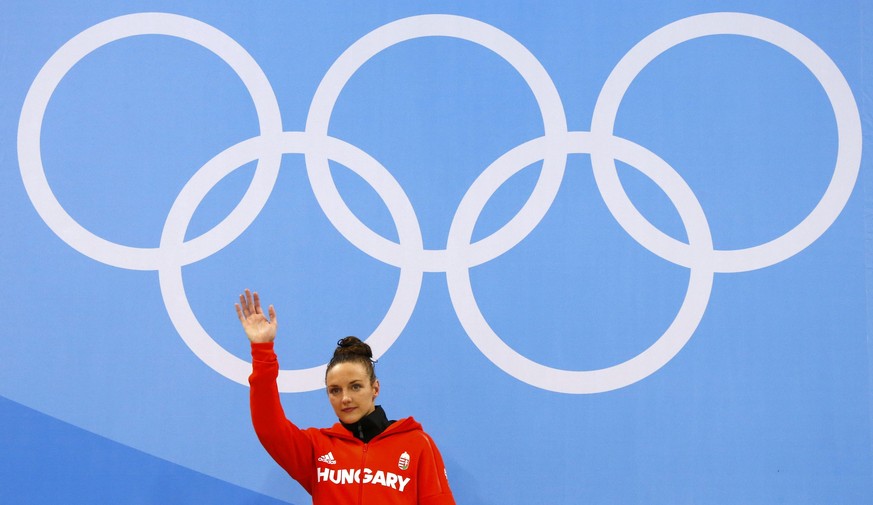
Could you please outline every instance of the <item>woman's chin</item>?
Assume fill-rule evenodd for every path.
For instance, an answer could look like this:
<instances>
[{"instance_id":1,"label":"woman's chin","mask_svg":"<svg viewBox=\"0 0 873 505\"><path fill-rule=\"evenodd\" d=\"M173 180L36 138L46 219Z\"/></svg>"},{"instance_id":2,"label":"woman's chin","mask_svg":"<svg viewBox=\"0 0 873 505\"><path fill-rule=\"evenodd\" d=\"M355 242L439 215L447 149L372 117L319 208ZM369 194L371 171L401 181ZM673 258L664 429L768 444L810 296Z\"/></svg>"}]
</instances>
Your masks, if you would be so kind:
<instances>
[{"instance_id":1,"label":"woman's chin","mask_svg":"<svg viewBox=\"0 0 873 505\"><path fill-rule=\"evenodd\" d=\"M359 421L362 417L358 411L348 412L349 413L342 412L338 413L338 417L340 421L345 424L353 424Z\"/></svg>"}]
</instances>

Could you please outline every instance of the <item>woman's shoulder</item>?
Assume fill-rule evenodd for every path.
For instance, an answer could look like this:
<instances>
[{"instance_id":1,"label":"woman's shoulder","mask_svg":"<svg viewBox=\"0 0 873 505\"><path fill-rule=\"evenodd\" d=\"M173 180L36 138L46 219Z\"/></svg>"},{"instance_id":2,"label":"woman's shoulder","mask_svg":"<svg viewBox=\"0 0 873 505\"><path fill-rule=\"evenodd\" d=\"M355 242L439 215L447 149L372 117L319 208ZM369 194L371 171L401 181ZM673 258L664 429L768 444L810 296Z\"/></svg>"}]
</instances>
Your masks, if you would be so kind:
<instances>
[{"instance_id":1,"label":"woman's shoulder","mask_svg":"<svg viewBox=\"0 0 873 505\"><path fill-rule=\"evenodd\" d=\"M428 433L423 428L421 424L412 417L408 417L397 421L390 426L382 435L387 439L389 437L395 437L398 439L402 439L407 443L411 442L416 443L422 449L433 450L434 442Z\"/></svg>"},{"instance_id":2,"label":"woman's shoulder","mask_svg":"<svg viewBox=\"0 0 873 505\"><path fill-rule=\"evenodd\" d=\"M391 431L397 433L405 432L422 431L423 433L423 428L421 424L412 417L410 416L395 421L385 430L386 432Z\"/></svg>"}]
</instances>

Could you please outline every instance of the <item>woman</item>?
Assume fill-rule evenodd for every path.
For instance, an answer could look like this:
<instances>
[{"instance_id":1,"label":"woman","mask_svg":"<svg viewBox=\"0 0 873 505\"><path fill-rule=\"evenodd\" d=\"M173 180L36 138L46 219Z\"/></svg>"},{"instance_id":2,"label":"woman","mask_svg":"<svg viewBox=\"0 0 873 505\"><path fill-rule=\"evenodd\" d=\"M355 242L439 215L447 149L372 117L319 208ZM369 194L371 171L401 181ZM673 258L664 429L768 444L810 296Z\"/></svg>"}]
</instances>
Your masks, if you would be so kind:
<instances>
[{"instance_id":1,"label":"woman","mask_svg":"<svg viewBox=\"0 0 873 505\"><path fill-rule=\"evenodd\" d=\"M380 387L375 371L370 347L355 337L341 339L327 367L325 380L329 401L340 422L327 429L310 428L301 430L286 418L280 402L277 384L279 366L273 347L277 326L276 311L270 304L267 317L263 312L258 294L246 289L236 305L237 315L251 343L253 371L250 377L250 402L253 424L259 440L274 460L312 495L314 505L360 504L365 505L454 505L441 455L432 440L412 417L389 422L383 409L375 403Z\"/></svg>"}]
</instances>

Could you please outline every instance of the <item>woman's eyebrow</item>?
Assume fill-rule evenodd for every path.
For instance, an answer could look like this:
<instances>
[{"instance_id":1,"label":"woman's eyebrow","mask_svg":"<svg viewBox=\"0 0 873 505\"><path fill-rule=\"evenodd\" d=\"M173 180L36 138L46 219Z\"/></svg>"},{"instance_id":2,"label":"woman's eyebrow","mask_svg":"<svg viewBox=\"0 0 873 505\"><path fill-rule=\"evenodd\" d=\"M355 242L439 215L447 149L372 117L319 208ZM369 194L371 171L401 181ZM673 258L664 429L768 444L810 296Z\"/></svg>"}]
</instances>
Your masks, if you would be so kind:
<instances>
[{"instance_id":1,"label":"woman's eyebrow","mask_svg":"<svg viewBox=\"0 0 873 505\"><path fill-rule=\"evenodd\" d=\"M362 379L354 379L350 381L349 380L348 385L352 385L358 383L362 383ZM342 387L338 384L327 384L326 386L327 388L336 387Z\"/></svg>"}]
</instances>

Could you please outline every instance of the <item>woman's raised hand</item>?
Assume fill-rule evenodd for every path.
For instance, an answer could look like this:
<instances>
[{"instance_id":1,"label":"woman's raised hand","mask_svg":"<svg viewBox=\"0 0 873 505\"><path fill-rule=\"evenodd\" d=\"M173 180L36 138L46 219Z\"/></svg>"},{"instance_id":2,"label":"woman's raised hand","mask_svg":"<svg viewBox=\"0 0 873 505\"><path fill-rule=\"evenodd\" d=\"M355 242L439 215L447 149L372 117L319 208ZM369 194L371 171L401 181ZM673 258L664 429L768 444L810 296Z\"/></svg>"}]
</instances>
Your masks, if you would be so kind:
<instances>
[{"instance_id":1,"label":"woman's raised hand","mask_svg":"<svg viewBox=\"0 0 873 505\"><path fill-rule=\"evenodd\" d=\"M277 319L275 309L271 304L268 308L269 319L264 314L260 302L259 296L257 292L252 293L248 288L244 293L239 296L239 303L235 304L236 311L248 339L253 343L262 343L271 342L276 338L277 324Z\"/></svg>"}]
</instances>

